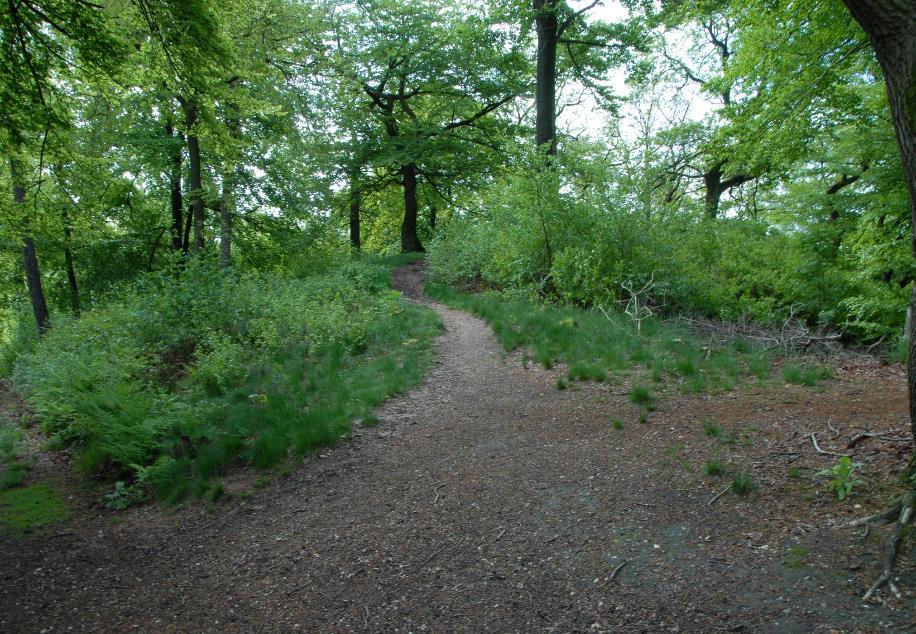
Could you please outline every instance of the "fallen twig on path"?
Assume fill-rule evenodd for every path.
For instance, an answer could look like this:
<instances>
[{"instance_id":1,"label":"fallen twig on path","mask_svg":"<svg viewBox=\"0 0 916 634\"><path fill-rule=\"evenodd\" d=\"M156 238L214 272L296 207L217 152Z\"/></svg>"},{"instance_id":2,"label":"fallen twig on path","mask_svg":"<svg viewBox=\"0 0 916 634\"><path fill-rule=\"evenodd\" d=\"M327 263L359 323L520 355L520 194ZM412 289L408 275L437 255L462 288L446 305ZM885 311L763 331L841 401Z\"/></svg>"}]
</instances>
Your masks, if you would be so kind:
<instances>
[{"instance_id":1,"label":"fallen twig on path","mask_svg":"<svg viewBox=\"0 0 916 634\"><path fill-rule=\"evenodd\" d=\"M838 457L842 457L845 455L837 453L823 450L818 444L816 436L816 432L811 432L810 437L815 449L821 454L833 456Z\"/></svg>"},{"instance_id":2,"label":"fallen twig on path","mask_svg":"<svg viewBox=\"0 0 916 634\"><path fill-rule=\"evenodd\" d=\"M867 431L858 433L851 439L847 445L847 448L853 448L860 441L867 438L877 438L880 440L891 442L911 442L911 438L905 436L901 437L888 436L887 434L896 433L899 430L888 430L883 432L875 432Z\"/></svg>"},{"instance_id":3,"label":"fallen twig on path","mask_svg":"<svg viewBox=\"0 0 916 634\"><path fill-rule=\"evenodd\" d=\"M615 568L612 572L609 578L609 581L613 581L617 575L628 562L628 560L625 560L615 567Z\"/></svg>"},{"instance_id":4,"label":"fallen twig on path","mask_svg":"<svg viewBox=\"0 0 916 634\"><path fill-rule=\"evenodd\" d=\"M724 495L729 490L730 486L731 485L729 485L710 500L708 501L706 505L709 506L711 505Z\"/></svg>"},{"instance_id":5,"label":"fallen twig on path","mask_svg":"<svg viewBox=\"0 0 916 634\"><path fill-rule=\"evenodd\" d=\"M443 487L447 486L448 483L442 483L434 487L435 497L433 501L433 504L437 502L440 496L439 493L439 489L443 488Z\"/></svg>"}]
</instances>

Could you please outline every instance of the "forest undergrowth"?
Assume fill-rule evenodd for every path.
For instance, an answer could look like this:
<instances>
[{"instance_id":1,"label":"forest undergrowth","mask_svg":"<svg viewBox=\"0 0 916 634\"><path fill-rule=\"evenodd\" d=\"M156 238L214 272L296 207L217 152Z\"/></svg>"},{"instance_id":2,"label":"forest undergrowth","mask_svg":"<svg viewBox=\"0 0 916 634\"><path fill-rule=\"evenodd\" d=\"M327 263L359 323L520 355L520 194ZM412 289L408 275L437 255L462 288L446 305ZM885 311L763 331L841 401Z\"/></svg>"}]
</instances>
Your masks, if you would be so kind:
<instances>
[{"instance_id":1,"label":"forest undergrowth","mask_svg":"<svg viewBox=\"0 0 916 634\"><path fill-rule=\"evenodd\" d=\"M655 387L673 383L686 393L729 390L746 381L765 383L778 379L815 388L821 379L831 378L831 369L816 356L789 355L746 339L736 338L725 342L706 339L686 327L651 316L638 322L616 306L608 310L508 297L493 290L480 293L461 292L440 281L431 281L426 287L430 295L450 306L467 310L487 321L506 351L524 348L523 362L537 362L548 369L558 362L567 366L566 380L558 379L557 387L561 389L578 380L615 381L634 372L639 383L632 389L631 400L652 407Z\"/></svg>"},{"instance_id":2,"label":"forest undergrowth","mask_svg":"<svg viewBox=\"0 0 916 634\"><path fill-rule=\"evenodd\" d=\"M71 450L78 471L115 484L106 498L109 506L120 509L151 495L172 504L191 496L215 500L225 493L220 479L232 466L249 465L264 471L349 435L354 421L373 424L373 407L421 379L432 357L431 345L441 325L430 309L402 302L387 284L391 267L406 258L356 260L308 277L258 273L218 275L205 264L193 263L179 276L149 275L78 318L58 317L54 330L39 342L27 337L11 341L13 384L24 397L53 447ZM3 482L12 488L24 479L28 468L15 460L16 430L3 427Z\"/></svg>"}]
</instances>

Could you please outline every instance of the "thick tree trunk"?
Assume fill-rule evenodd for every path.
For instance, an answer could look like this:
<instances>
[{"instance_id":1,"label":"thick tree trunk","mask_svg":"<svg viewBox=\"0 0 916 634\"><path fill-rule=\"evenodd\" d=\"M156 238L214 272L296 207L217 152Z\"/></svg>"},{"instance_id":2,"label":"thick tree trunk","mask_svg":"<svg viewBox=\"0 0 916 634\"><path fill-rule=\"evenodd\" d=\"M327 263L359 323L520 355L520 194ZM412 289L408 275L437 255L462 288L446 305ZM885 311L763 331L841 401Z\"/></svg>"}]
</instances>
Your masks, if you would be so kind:
<instances>
[{"instance_id":1,"label":"thick tree trunk","mask_svg":"<svg viewBox=\"0 0 916 634\"><path fill-rule=\"evenodd\" d=\"M185 113L185 123L187 134L187 146L189 158L189 203L192 214L194 235L193 250L196 254L204 248L204 235L205 208L203 198L201 156L199 141L197 134L193 132L193 126L197 123L198 115L196 103L180 96L179 100Z\"/></svg>"},{"instance_id":2,"label":"thick tree trunk","mask_svg":"<svg viewBox=\"0 0 916 634\"><path fill-rule=\"evenodd\" d=\"M730 189L749 181L753 180L753 176L741 174L723 180L724 173L723 168L726 162L720 161L714 165L703 175L705 187L705 214L707 218L714 219L718 217L720 203L722 195Z\"/></svg>"},{"instance_id":3,"label":"thick tree trunk","mask_svg":"<svg viewBox=\"0 0 916 634\"><path fill-rule=\"evenodd\" d=\"M403 222L401 229L401 238L402 252L425 252L417 234L418 203L417 196L417 172L416 167L412 162L401 166L402 181L405 207Z\"/></svg>"},{"instance_id":4,"label":"thick tree trunk","mask_svg":"<svg viewBox=\"0 0 916 634\"><path fill-rule=\"evenodd\" d=\"M168 121L166 129L170 141L175 138L175 143L170 143L169 164L169 172L172 226L171 227L171 249L176 252L183 250L183 236L184 210L182 188L182 145L184 141L179 133L176 139L172 123Z\"/></svg>"},{"instance_id":5,"label":"thick tree trunk","mask_svg":"<svg viewBox=\"0 0 916 634\"><path fill-rule=\"evenodd\" d=\"M704 202L705 216L710 219L714 219L718 216L718 212L722 193L721 179L722 175L721 167L721 163L715 165L703 175L705 187L705 195Z\"/></svg>"},{"instance_id":6,"label":"thick tree trunk","mask_svg":"<svg viewBox=\"0 0 916 634\"><path fill-rule=\"evenodd\" d=\"M556 52L559 39L559 25L556 12L558 0L533 0L538 45L536 67L536 144L540 147L546 144L548 155L553 156L557 153L556 130Z\"/></svg>"},{"instance_id":7,"label":"thick tree trunk","mask_svg":"<svg viewBox=\"0 0 916 634\"><path fill-rule=\"evenodd\" d=\"M349 208L349 235L351 247L355 252L361 250L361 235L360 231L361 215L361 195L358 170L354 168L351 171L349 177L350 185Z\"/></svg>"},{"instance_id":8,"label":"thick tree trunk","mask_svg":"<svg viewBox=\"0 0 916 634\"><path fill-rule=\"evenodd\" d=\"M45 332L50 326L50 316L41 281L40 269L34 242L27 231L23 238L23 263L26 274L27 286L37 327L40 333ZM25 204L25 188L21 181L21 172L17 160L12 157L9 161L15 204L24 210ZM27 211L22 215L27 218Z\"/></svg>"},{"instance_id":9,"label":"thick tree trunk","mask_svg":"<svg viewBox=\"0 0 916 634\"><path fill-rule=\"evenodd\" d=\"M916 5L910 0L846 0L846 4L854 17L869 36L884 74L893 123L910 198L912 241L913 254L916 258ZM909 360L910 411L912 430L916 436L916 335L908 332L910 349ZM916 287L911 304L916 304Z\"/></svg>"},{"instance_id":10,"label":"thick tree trunk","mask_svg":"<svg viewBox=\"0 0 916 634\"><path fill-rule=\"evenodd\" d=\"M69 215L65 206L62 212L62 220L64 236L64 245L65 265L67 274L70 296L71 308L75 315L80 315L80 305L79 292L72 249L72 232L70 224Z\"/></svg>"},{"instance_id":11,"label":"thick tree trunk","mask_svg":"<svg viewBox=\"0 0 916 634\"><path fill-rule=\"evenodd\" d=\"M911 0L844 0L851 13L869 37L884 75L889 104L910 200L912 243L912 251L916 258L916 4ZM901 501L895 528L885 545L881 575L866 595L868 597L883 584L891 582L891 573L903 535L912 519L916 502L916 451L910 459L907 475L908 488ZM916 333L912 320L908 320L908 390L911 433L916 439ZM911 292L910 309L916 308L916 283Z\"/></svg>"}]
</instances>

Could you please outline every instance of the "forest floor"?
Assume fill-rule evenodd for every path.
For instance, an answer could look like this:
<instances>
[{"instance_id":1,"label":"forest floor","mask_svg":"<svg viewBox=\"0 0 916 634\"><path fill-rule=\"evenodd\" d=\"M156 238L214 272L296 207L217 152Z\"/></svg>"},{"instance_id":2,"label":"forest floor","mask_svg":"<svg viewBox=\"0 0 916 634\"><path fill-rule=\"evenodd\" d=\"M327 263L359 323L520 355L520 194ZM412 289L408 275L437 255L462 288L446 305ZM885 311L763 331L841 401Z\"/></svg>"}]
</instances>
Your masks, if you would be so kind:
<instances>
[{"instance_id":1,"label":"forest floor","mask_svg":"<svg viewBox=\"0 0 916 634\"><path fill-rule=\"evenodd\" d=\"M738 388L720 394L682 395L674 388L663 393L646 423L637 422L642 409L629 402L626 382L579 383L561 392L554 385L563 368L524 367L521 353L505 354L484 321L430 302L423 295L424 265L416 262L396 270L393 284L409 298L431 305L445 322L435 365L421 386L379 408L379 426L357 430L354 438L309 457L291 474L258 487L259 473L241 470L226 482L231 496L211 509L195 502L173 511L149 504L118 513L104 509L95 493L72 483L65 454L41 454L31 477L54 481L65 490L72 513L68 521L29 536L0 535L0 632L116 631L325 632L520 631L909 631L916 626L916 574L911 541L898 567L901 599L881 590L878 601L864 604L860 598L876 575L883 530L845 529L844 522L880 508L893 492L893 476L912 449L908 443L869 437L846 449L858 431L880 431L899 437L906 428L905 380L900 367L853 355L834 360L834 377L817 389L779 384ZM810 437L815 432L821 452L852 453L864 482L842 503L813 474L836 463L837 457L818 452ZM703 475L702 464L720 459L730 473L751 472L758 488L739 497L727 489L731 478ZM720 426L729 442L704 434L704 420Z\"/></svg>"}]
</instances>

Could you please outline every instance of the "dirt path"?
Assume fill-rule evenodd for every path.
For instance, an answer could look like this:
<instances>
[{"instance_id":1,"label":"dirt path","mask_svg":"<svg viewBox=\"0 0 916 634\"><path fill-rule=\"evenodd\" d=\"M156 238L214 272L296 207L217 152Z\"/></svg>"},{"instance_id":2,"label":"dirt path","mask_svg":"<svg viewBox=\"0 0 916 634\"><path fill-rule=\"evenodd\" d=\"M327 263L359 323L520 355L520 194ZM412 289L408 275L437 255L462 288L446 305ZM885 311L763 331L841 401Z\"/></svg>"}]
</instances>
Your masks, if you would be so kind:
<instances>
[{"instance_id":1,"label":"dirt path","mask_svg":"<svg viewBox=\"0 0 916 634\"><path fill-rule=\"evenodd\" d=\"M337 447L307 460L299 470L243 499L234 498L209 515L197 507L170 514L151 505L120 515L86 510L76 525L57 534L23 541L0 537L0 631L231 631L235 632L340 631L835 631L905 629L914 617L912 559L905 552L900 584L909 594L884 605L863 606L857 599L874 573L878 540L862 542L847 530L830 528L857 511L784 476L788 464L770 459L774 447L791 446L793 464L813 470L829 463L800 436L789 438L786 429L822 428L826 410L844 433L854 424L889 427L881 411L905 417L905 392L899 369L875 368L871 377L839 375L822 394L798 389L735 392L720 396L671 397L641 426L623 387L589 384L559 393L554 387L556 372L526 368L514 357L506 359L487 325L464 313L433 304L445 324L434 369L420 387L379 409L380 425ZM752 423L753 444L722 448L722 460L752 469L762 489L744 499L730 494L708 503L728 482L702 475L698 466L715 451L700 422L707 417L733 430ZM409 297L422 301L423 268L415 263L396 271L395 285ZM624 430L609 425L611 415L628 421Z\"/></svg>"}]
</instances>

